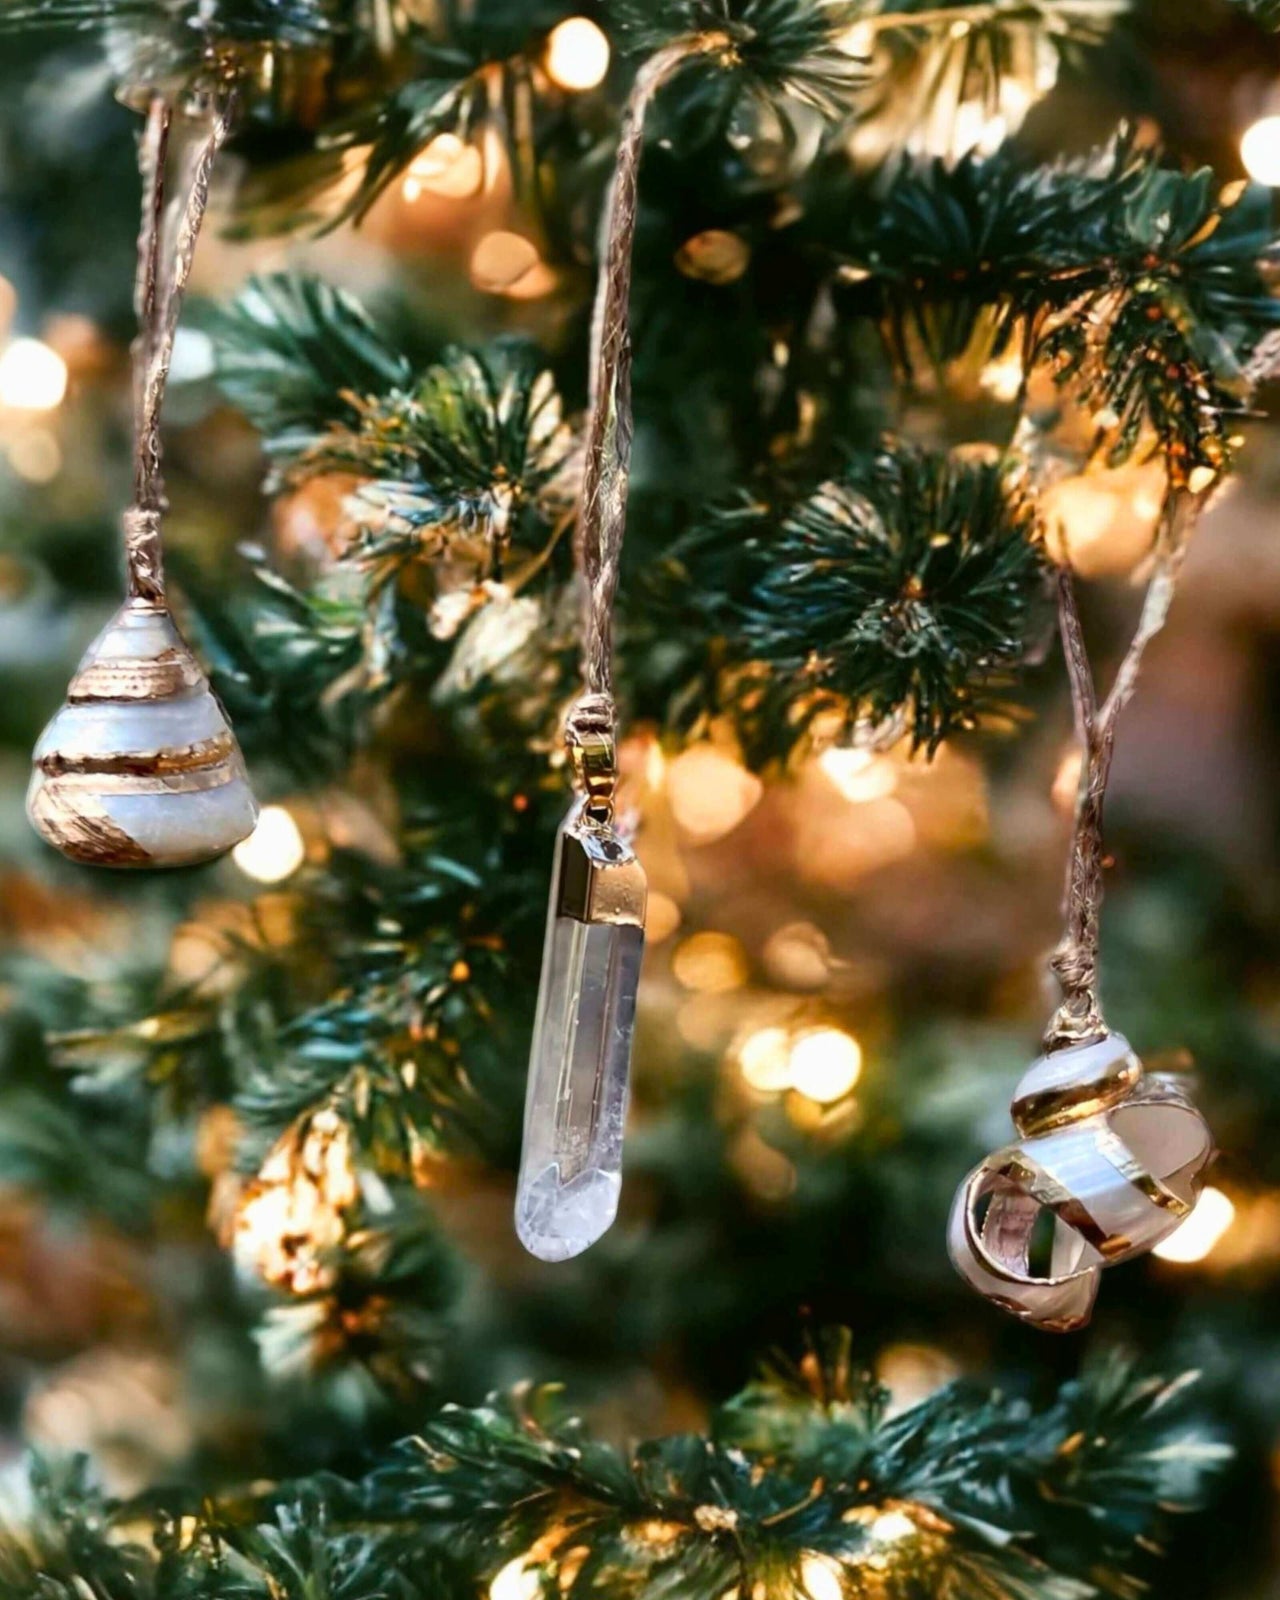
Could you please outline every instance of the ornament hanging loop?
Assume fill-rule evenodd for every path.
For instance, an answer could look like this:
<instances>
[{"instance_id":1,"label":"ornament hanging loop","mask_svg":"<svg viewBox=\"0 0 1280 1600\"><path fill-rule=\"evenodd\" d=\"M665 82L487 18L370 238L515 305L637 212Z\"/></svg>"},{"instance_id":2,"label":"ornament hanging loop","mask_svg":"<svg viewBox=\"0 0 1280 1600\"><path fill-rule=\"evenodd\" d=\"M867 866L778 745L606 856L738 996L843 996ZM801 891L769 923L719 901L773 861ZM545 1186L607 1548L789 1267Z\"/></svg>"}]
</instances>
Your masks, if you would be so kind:
<instances>
[{"instance_id":1,"label":"ornament hanging loop","mask_svg":"<svg viewBox=\"0 0 1280 1600\"><path fill-rule=\"evenodd\" d=\"M609 696L588 694L581 697L572 708L566 720L565 741L575 786L585 797L587 815L598 824L607 824L612 820L617 782L617 761L613 702Z\"/></svg>"}]
</instances>

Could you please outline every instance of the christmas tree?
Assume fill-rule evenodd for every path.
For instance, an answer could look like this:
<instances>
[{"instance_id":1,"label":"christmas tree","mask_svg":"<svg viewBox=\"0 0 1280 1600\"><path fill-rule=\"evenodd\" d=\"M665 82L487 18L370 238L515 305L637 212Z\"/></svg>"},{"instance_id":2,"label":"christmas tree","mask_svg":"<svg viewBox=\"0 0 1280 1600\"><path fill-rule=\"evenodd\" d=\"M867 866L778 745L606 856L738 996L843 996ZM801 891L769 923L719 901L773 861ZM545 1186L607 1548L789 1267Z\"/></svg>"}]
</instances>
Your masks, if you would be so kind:
<instances>
[{"instance_id":1,"label":"christmas tree","mask_svg":"<svg viewBox=\"0 0 1280 1600\"><path fill-rule=\"evenodd\" d=\"M1278 616L1268 385L1280 358L1272 183L1280 185L1280 9L1264 0L607 0L0 0L0 1104L1 1600L534 1600L539 1597L1074 1599L1269 1593L1280 1429L1280 1076L1274 706Z\"/></svg>"}]
</instances>

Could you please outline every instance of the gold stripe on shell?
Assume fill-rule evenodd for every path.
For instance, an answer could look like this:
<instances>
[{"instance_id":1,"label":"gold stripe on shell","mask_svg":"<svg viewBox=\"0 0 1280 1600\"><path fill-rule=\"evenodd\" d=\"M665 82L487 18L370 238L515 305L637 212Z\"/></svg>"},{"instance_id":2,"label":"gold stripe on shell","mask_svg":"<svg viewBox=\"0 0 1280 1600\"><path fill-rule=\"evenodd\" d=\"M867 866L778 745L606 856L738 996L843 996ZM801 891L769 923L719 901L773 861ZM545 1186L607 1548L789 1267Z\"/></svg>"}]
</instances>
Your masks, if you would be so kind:
<instances>
[{"instance_id":1,"label":"gold stripe on shell","mask_svg":"<svg viewBox=\"0 0 1280 1600\"><path fill-rule=\"evenodd\" d=\"M1213 1150L1208 1128L1183 1087L1159 1076L1147 1080L1121 1035L1108 1036L1050 1053L1033 1065L1020 1084L1013 1104L1023 1139L980 1163L961 1186L953 1205L948 1241L951 1258L963 1277L990 1301L1047 1331L1071 1331L1087 1323L1103 1268L1151 1250L1191 1212ZM1055 1233L1049 1272L1032 1272L1029 1255L1037 1222L1046 1209L1054 1217Z\"/></svg>"},{"instance_id":2,"label":"gold stripe on shell","mask_svg":"<svg viewBox=\"0 0 1280 1600\"><path fill-rule=\"evenodd\" d=\"M110 661L97 661L77 672L68 691L68 703L75 704L109 701L146 701L175 696L184 691L198 688L203 682L203 674L192 658L175 652L152 660L126 659Z\"/></svg>"},{"instance_id":3,"label":"gold stripe on shell","mask_svg":"<svg viewBox=\"0 0 1280 1600\"><path fill-rule=\"evenodd\" d=\"M162 604L136 597L127 602L89 648L73 680L68 700L47 726L35 750L27 813L46 841L76 861L112 866L179 866L211 859L230 849L251 831L257 815L239 747L202 670Z\"/></svg>"}]
</instances>

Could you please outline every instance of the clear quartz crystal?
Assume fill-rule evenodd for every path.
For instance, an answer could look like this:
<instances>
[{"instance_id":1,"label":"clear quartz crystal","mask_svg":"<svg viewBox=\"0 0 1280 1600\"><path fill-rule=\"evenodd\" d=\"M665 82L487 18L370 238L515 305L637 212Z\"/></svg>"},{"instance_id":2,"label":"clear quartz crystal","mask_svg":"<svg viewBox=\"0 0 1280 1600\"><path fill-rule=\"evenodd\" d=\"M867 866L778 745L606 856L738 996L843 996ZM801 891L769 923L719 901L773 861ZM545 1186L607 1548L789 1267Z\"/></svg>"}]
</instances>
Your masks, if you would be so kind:
<instances>
[{"instance_id":1,"label":"clear quartz crystal","mask_svg":"<svg viewBox=\"0 0 1280 1600\"><path fill-rule=\"evenodd\" d=\"M523 1148L515 1211L517 1236L531 1253L547 1262L569 1259L593 1244L612 1225L618 1205L636 1001L643 950L644 876L633 854L606 823L593 822L580 804L571 811L558 836L526 1099Z\"/></svg>"}]
</instances>

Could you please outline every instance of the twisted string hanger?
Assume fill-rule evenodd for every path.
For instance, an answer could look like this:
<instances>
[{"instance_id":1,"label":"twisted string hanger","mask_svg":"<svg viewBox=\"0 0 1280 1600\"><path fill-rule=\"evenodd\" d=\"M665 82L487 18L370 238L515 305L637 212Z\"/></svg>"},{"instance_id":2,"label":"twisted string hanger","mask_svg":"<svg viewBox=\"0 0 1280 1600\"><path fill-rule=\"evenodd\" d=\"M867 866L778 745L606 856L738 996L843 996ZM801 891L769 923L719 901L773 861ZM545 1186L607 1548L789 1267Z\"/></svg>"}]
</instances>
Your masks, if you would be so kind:
<instances>
[{"instance_id":1,"label":"twisted string hanger","mask_svg":"<svg viewBox=\"0 0 1280 1600\"><path fill-rule=\"evenodd\" d=\"M134 499L122 518L129 597L162 606L165 593L159 521L166 506L163 481L160 418L182 305L207 204L212 164L229 131L234 92L223 86L211 94L208 127L189 150L181 151L178 164L185 169L185 199L179 207L172 247L167 248L171 207L166 193L175 113L167 99L156 91L150 96L139 148L142 200L134 299L138 328L132 347L134 427Z\"/></svg>"},{"instance_id":2,"label":"twisted string hanger","mask_svg":"<svg viewBox=\"0 0 1280 1600\"><path fill-rule=\"evenodd\" d=\"M1061 987L1062 998L1045 1032L1044 1042L1047 1052L1097 1039L1107 1033L1098 992L1098 956L1104 868L1103 809L1114 754L1117 720L1134 693L1146 647L1165 625L1190 536L1216 485L1199 494L1173 489L1165 500L1157 533L1152 569L1138 623L1107 697L1100 704L1083 636L1070 567L1065 564L1058 571L1057 596L1059 627L1072 698L1081 768L1064 892L1064 932L1049 964Z\"/></svg>"},{"instance_id":3,"label":"twisted string hanger","mask_svg":"<svg viewBox=\"0 0 1280 1600\"><path fill-rule=\"evenodd\" d=\"M591 814L606 819L611 812L616 775L616 709L613 692L613 615L625 525L632 438L630 298L639 170L647 113L657 93L690 58L734 49L728 34L709 32L680 38L648 58L637 73L624 108L614 173L609 186L602 222L601 268L592 320L589 405L584 473L575 544L583 591L581 660L583 691L566 718L565 744L580 787L587 792Z\"/></svg>"}]
</instances>

